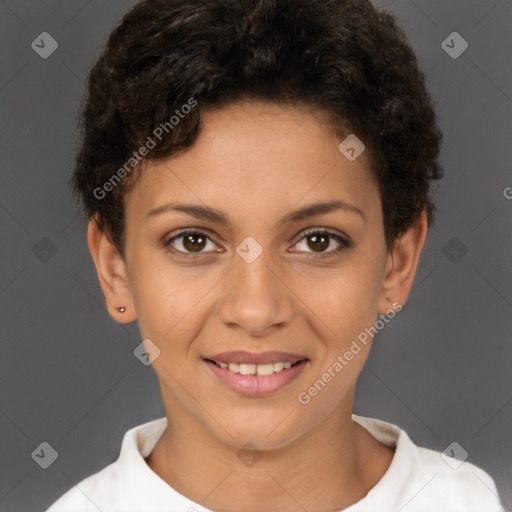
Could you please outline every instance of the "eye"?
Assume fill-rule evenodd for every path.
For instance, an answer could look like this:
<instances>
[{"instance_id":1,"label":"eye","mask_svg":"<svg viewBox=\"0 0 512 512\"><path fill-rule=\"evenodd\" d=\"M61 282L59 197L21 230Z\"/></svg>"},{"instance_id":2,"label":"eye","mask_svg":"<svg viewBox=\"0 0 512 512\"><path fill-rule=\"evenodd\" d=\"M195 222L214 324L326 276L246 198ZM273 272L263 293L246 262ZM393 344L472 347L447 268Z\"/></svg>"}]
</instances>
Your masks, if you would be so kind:
<instances>
[{"instance_id":1,"label":"eye","mask_svg":"<svg viewBox=\"0 0 512 512\"><path fill-rule=\"evenodd\" d=\"M301 253L303 251L307 253L309 248L312 251L307 258L318 259L333 257L352 246L351 244L347 239L340 235L326 230L316 228L306 231L300 241L293 246L298 248ZM337 247L332 247L337 245Z\"/></svg>"},{"instance_id":2,"label":"eye","mask_svg":"<svg viewBox=\"0 0 512 512\"><path fill-rule=\"evenodd\" d=\"M196 255L201 255L206 252L220 252L215 249L216 246L208 235L204 232L196 230L185 230L164 242L164 247L169 248L174 253L181 253L186 256L191 257L196 257Z\"/></svg>"},{"instance_id":3,"label":"eye","mask_svg":"<svg viewBox=\"0 0 512 512\"><path fill-rule=\"evenodd\" d=\"M341 235L324 229L315 228L305 232L299 242L294 245L299 250L294 252L305 252L310 254L307 258L318 259L332 257L351 247L351 243ZM212 240L208 234L203 231L187 229L181 232L164 242L164 247L169 249L172 253L182 255L189 258L198 258L204 256L212 252L220 252L222 249L216 249L216 245ZM337 243L337 247L331 247ZM309 248L313 252L308 252Z\"/></svg>"}]
</instances>

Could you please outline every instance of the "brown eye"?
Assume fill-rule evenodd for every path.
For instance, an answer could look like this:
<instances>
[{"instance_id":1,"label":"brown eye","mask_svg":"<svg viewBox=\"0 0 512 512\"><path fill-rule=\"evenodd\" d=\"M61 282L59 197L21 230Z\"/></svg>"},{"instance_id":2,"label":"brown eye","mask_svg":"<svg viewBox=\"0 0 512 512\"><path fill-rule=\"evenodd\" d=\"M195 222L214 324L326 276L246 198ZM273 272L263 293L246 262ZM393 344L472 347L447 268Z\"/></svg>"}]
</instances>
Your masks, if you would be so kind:
<instances>
[{"instance_id":1,"label":"brown eye","mask_svg":"<svg viewBox=\"0 0 512 512\"><path fill-rule=\"evenodd\" d=\"M321 234L313 234L306 237L308 241L308 246L316 252L322 252L326 250L329 246L330 241L329 239L329 235Z\"/></svg>"},{"instance_id":2,"label":"brown eye","mask_svg":"<svg viewBox=\"0 0 512 512\"><path fill-rule=\"evenodd\" d=\"M328 231L316 229L305 233L301 240L293 247L297 247L297 252L304 252L310 255L309 258L326 258L335 256L352 246L349 240L336 233Z\"/></svg>"},{"instance_id":3,"label":"brown eye","mask_svg":"<svg viewBox=\"0 0 512 512\"><path fill-rule=\"evenodd\" d=\"M173 237L164 243L164 247L168 248L172 253L180 253L184 255L193 254L200 254L210 252L218 252L215 250L216 246L206 233L198 231L188 231L185 231Z\"/></svg>"},{"instance_id":4,"label":"brown eye","mask_svg":"<svg viewBox=\"0 0 512 512\"><path fill-rule=\"evenodd\" d=\"M192 252L197 252L201 251L204 247L206 242L206 237L200 234L189 234L184 236L183 241L183 246L188 250Z\"/></svg>"}]
</instances>

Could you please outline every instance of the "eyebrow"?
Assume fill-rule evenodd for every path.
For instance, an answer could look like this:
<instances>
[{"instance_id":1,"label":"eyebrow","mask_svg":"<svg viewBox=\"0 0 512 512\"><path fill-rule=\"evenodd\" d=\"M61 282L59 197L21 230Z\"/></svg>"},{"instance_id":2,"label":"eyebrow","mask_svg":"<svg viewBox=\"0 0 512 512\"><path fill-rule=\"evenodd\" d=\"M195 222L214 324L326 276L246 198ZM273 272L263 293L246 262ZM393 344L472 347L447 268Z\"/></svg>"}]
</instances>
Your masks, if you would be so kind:
<instances>
[{"instance_id":1,"label":"eyebrow","mask_svg":"<svg viewBox=\"0 0 512 512\"><path fill-rule=\"evenodd\" d=\"M319 215L341 210L350 213L355 214L366 220L366 216L362 210L354 205L340 200L333 200L324 202L317 202L289 212L282 217L276 224L281 225L295 223ZM211 221L222 225L229 229L233 228L227 215L221 211L211 207L195 204L167 203L151 210L143 217L146 219L168 212L181 212L189 215L197 219Z\"/></svg>"}]
</instances>

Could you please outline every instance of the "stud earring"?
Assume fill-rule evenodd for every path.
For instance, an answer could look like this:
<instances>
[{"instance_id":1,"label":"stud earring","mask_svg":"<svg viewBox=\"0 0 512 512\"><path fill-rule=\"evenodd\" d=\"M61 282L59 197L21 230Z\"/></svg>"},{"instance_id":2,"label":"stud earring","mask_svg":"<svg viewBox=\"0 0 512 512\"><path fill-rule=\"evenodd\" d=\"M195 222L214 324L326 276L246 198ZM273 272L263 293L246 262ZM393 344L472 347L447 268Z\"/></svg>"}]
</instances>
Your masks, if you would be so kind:
<instances>
[{"instance_id":1,"label":"stud earring","mask_svg":"<svg viewBox=\"0 0 512 512\"><path fill-rule=\"evenodd\" d=\"M402 305L398 302L394 300L390 299L390 301L392 304L392 306L391 306L393 310L400 311L402 309Z\"/></svg>"},{"instance_id":2,"label":"stud earring","mask_svg":"<svg viewBox=\"0 0 512 512\"><path fill-rule=\"evenodd\" d=\"M126 308L124 307L119 307L117 308L116 308L120 313L124 313L126 310Z\"/></svg>"}]
</instances>

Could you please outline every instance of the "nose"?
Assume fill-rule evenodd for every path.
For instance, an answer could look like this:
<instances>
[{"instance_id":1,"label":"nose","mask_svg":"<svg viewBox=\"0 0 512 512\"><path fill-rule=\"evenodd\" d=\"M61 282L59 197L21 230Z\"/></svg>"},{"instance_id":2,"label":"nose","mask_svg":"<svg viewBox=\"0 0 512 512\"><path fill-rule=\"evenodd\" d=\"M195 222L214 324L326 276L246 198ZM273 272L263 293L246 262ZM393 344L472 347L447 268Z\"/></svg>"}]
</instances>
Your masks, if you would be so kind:
<instances>
[{"instance_id":1,"label":"nose","mask_svg":"<svg viewBox=\"0 0 512 512\"><path fill-rule=\"evenodd\" d=\"M289 324L294 314L294 310L292 300L293 294L287 286L276 262L271 262L272 256L271 251L264 251L253 263L248 263L236 255L234 267L224 280L222 297L222 301L218 310L219 317L228 328L241 330L253 337L263 337L272 332Z\"/></svg>"}]
</instances>

